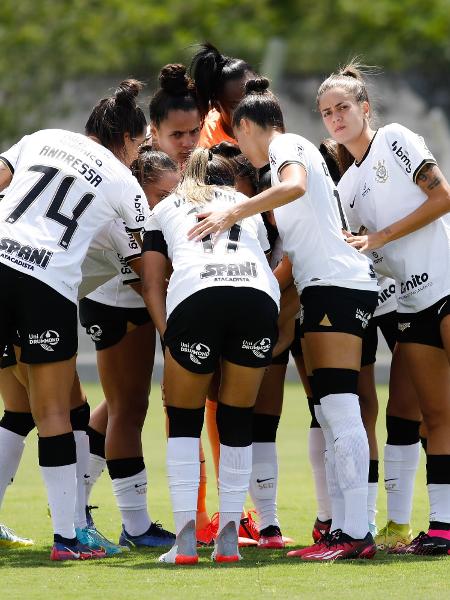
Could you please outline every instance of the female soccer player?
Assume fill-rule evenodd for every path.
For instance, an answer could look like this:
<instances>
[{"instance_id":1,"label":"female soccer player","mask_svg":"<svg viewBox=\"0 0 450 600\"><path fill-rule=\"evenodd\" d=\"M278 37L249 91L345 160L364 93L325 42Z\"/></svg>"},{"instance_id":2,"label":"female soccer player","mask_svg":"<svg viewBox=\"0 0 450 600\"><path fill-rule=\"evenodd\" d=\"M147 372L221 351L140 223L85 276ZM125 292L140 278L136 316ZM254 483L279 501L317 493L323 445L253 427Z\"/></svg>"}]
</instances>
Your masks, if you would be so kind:
<instances>
[{"instance_id":1,"label":"female soccer player","mask_svg":"<svg viewBox=\"0 0 450 600\"><path fill-rule=\"evenodd\" d=\"M76 457L75 440L70 421L70 395L75 373L75 356L77 348L77 290L80 279L82 262L92 238L100 227L116 217L121 217L129 229L139 232L149 215L147 203L142 201L144 193L128 169L145 137L146 119L135 101L142 84L132 79L122 82L113 96L101 100L94 108L87 122L85 136L62 130L43 130L26 137L1 155L0 189L8 187L0 208L0 230L2 249L0 255L0 301L2 318L0 322L0 347L11 341L11 334L18 330L21 348L20 358L27 366L32 414L39 433L39 462L47 489L55 536L51 557L55 560L91 558L94 554L75 538L74 519L76 488Z\"/></svg>"},{"instance_id":2,"label":"female soccer player","mask_svg":"<svg viewBox=\"0 0 450 600\"><path fill-rule=\"evenodd\" d=\"M196 86L201 117L204 121L199 142L199 146L208 148L223 141L236 143L232 128L232 113L243 97L245 82L256 75L252 67L242 59L223 56L216 47L209 43L203 43L193 58L189 69Z\"/></svg>"},{"instance_id":3,"label":"female soccer player","mask_svg":"<svg viewBox=\"0 0 450 600\"><path fill-rule=\"evenodd\" d=\"M155 331L140 293L139 276L125 281L123 271L130 271L130 265L139 272L136 263L140 261L140 249L135 240L130 237L126 264L121 273L98 288L80 301L80 320L96 346L99 376L106 399L106 408L100 404L91 418L89 431L91 439L101 441L101 436L106 434L105 443L93 443L93 471L96 480L102 471L95 467L103 462L96 452L103 449L115 496L122 518L122 532L118 544L133 547L150 547L170 545L175 536L150 519L147 507L147 478L142 448L141 433L147 413L155 346ZM165 153L150 150L149 146L141 148L137 160L132 163L132 171L145 192L150 208L169 194L178 182L177 166ZM107 425L106 432L103 424L105 412ZM96 482L91 480L90 487Z\"/></svg>"},{"instance_id":4,"label":"female soccer player","mask_svg":"<svg viewBox=\"0 0 450 600\"><path fill-rule=\"evenodd\" d=\"M213 242L206 237L201 244L187 239L187 234L204 207L223 208L242 198L233 188L235 176L230 161L199 148L188 161L183 180L175 194L155 206L149 231L145 235L143 250L143 275L144 297L154 322L166 344L164 381L169 428L167 463L177 537L174 547L159 559L164 563L193 564L198 561L195 531L197 492L199 481L199 439L202 427L206 392L219 362L221 366L221 384L217 417L220 439L219 492L220 507L219 530L213 557L218 562L238 561L238 529L251 471L252 410L265 367L270 363L272 348L276 339L279 291L260 244L267 248L266 236L261 217L245 219ZM165 299L165 269L167 255L172 261L173 271Z\"/></svg>"},{"instance_id":5,"label":"female soccer player","mask_svg":"<svg viewBox=\"0 0 450 600\"><path fill-rule=\"evenodd\" d=\"M186 74L186 68L180 64L169 64L162 68L159 75L159 81L160 87L151 99L149 106L151 144L154 149L161 150L180 166L184 164L198 143L202 123L195 84Z\"/></svg>"},{"instance_id":6,"label":"female soccer player","mask_svg":"<svg viewBox=\"0 0 450 600\"><path fill-rule=\"evenodd\" d=\"M395 279L398 305L398 343L407 362L411 378L419 396L420 405L428 432L427 459L427 480L430 505L430 526L427 534L422 533L407 546L399 551L416 554L447 554L450 548L450 280L448 276L450 265L450 188L423 139L399 124L391 124L374 131L370 124L370 103L364 80L354 63L323 81L318 92L318 104L327 132L355 159L339 184L350 210L369 233L348 237L348 243L362 251L382 249L383 261Z\"/></svg>"},{"instance_id":7,"label":"female soccer player","mask_svg":"<svg viewBox=\"0 0 450 600\"><path fill-rule=\"evenodd\" d=\"M233 129L241 149L257 169L269 161L275 186L247 200L217 213L201 213L199 223L190 230L190 238L197 239L224 231L246 216L273 208L284 250L292 262L294 276L303 307L304 338L313 375L312 385L316 406L316 416L324 431L327 445L327 484L336 488L340 497L333 509L333 526L336 531L330 546L320 552L302 553L300 558L324 560L373 556L376 549L367 524L367 500L369 457L367 437L362 423L357 393L357 386L361 357L361 338L376 305L378 285L369 260L354 251L343 239L339 199L320 152L304 137L284 133L283 117L278 101L268 90L269 80L262 78L246 82L246 95L233 114Z\"/></svg>"}]
</instances>

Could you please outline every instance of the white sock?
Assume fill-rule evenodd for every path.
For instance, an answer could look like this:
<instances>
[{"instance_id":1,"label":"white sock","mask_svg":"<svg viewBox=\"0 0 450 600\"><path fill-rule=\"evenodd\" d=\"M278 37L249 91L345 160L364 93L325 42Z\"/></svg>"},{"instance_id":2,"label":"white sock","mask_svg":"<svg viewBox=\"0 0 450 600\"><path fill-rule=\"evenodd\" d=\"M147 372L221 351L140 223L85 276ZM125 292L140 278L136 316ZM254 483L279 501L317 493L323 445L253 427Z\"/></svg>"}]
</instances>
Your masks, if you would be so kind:
<instances>
[{"instance_id":1,"label":"white sock","mask_svg":"<svg viewBox=\"0 0 450 600\"><path fill-rule=\"evenodd\" d=\"M252 445L244 447L231 447L226 445L220 444L219 479L219 533L226 526L228 522L233 521L238 530L245 500L249 487L250 479L252 468Z\"/></svg>"},{"instance_id":2,"label":"white sock","mask_svg":"<svg viewBox=\"0 0 450 600\"><path fill-rule=\"evenodd\" d=\"M409 445L394 445L386 444L384 452L384 477L385 487L387 494L387 517L388 521L393 521L398 524L409 524L411 520L414 486L416 474L420 458L420 452L421 444L419 442Z\"/></svg>"},{"instance_id":3,"label":"white sock","mask_svg":"<svg viewBox=\"0 0 450 600\"><path fill-rule=\"evenodd\" d=\"M279 526L279 521L277 515L277 496L278 474L278 465L276 447L276 442L254 442L252 456L252 470L250 482L249 492L259 517L259 529L260 531L271 525Z\"/></svg>"},{"instance_id":4,"label":"white sock","mask_svg":"<svg viewBox=\"0 0 450 600\"><path fill-rule=\"evenodd\" d=\"M77 472L77 492L75 514L75 528L87 528L85 505L86 507L86 493L85 476L88 472L89 460L89 439L85 431L75 430L74 435L76 445L77 461L76 474Z\"/></svg>"},{"instance_id":5,"label":"white sock","mask_svg":"<svg viewBox=\"0 0 450 600\"><path fill-rule=\"evenodd\" d=\"M112 479L113 492L116 499L117 505L121 513L122 522L126 532L132 536L142 535L149 529L151 522L147 507L147 481L146 468L140 472L130 477Z\"/></svg>"},{"instance_id":6,"label":"white sock","mask_svg":"<svg viewBox=\"0 0 450 600\"><path fill-rule=\"evenodd\" d=\"M40 468L47 489L48 499L54 532L65 538L71 539L75 538L74 519L77 487L76 478L76 463L55 467L40 466Z\"/></svg>"},{"instance_id":7,"label":"white sock","mask_svg":"<svg viewBox=\"0 0 450 600\"><path fill-rule=\"evenodd\" d=\"M86 504L89 504L90 497L93 487L97 481L100 477L106 467L106 458L101 457L97 455L90 453L89 458L88 473L89 477L85 479L86 491Z\"/></svg>"},{"instance_id":8,"label":"white sock","mask_svg":"<svg viewBox=\"0 0 450 600\"><path fill-rule=\"evenodd\" d=\"M1 506L6 489L9 484L11 484L15 476L23 453L24 447L25 437L21 436L2 427L0 427L0 506Z\"/></svg>"},{"instance_id":9,"label":"white sock","mask_svg":"<svg viewBox=\"0 0 450 600\"><path fill-rule=\"evenodd\" d=\"M450 524L450 484L428 484L427 486L429 498L430 510L430 522L436 521Z\"/></svg>"},{"instance_id":10,"label":"white sock","mask_svg":"<svg viewBox=\"0 0 450 600\"><path fill-rule=\"evenodd\" d=\"M177 536L190 521L196 521L197 503L200 478L199 443L199 438L191 437L169 437L167 444L167 469L176 533Z\"/></svg>"},{"instance_id":11,"label":"white sock","mask_svg":"<svg viewBox=\"0 0 450 600\"><path fill-rule=\"evenodd\" d=\"M334 440L332 431L323 413L321 405L314 405L316 419L320 424L325 442L326 448L324 459L324 464L325 468L328 493L331 504L331 519L332 517L331 531L344 528L345 520L345 508L344 497L338 481L335 460Z\"/></svg>"},{"instance_id":12,"label":"white sock","mask_svg":"<svg viewBox=\"0 0 450 600\"><path fill-rule=\"evenodd\" d=\"M315 485L317 508L317 517L322 521L330 520L332 515L331 500L328 492L327 483L325 463L325 455L326 447L325 438L321 427L315 427L309 429L308 441L309 457L314 479Z\"/></svg>"},{"instance_id":13,"label":"white sock","mask_svg":"<svg viewBox=\"0 0 450 600\"><path fill-rule=\"evenodd\" d=\"M368 501L367 503L368 521L369 524L375 525L376 521L376 515L377 511L376 509L378 489L378 482L368 482Z\"/></svg>"},{"instance_id":14,"label":"white sock","mask_svg":"<svg viewBox=\"0 0 450 600\"><path fill-rule=\"evenodd\" d=\"M369 449L367 435L362 421L358 396L354 394L329 394L321 399L322 412L329 425L333 435L337 478L344 497L345 511L345 520L343 532L356 539L363 539L368 533L367 505L368 493Z\"/></svg>"}]
</instances>

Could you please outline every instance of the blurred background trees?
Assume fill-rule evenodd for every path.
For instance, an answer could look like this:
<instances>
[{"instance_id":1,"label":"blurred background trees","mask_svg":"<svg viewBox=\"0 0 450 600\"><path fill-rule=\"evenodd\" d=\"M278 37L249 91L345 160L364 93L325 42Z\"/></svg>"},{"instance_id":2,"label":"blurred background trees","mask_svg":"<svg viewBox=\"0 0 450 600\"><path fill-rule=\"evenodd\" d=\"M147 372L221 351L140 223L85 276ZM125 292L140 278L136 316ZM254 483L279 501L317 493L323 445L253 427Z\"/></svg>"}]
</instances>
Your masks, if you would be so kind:
<instances>
[{"instance_id":1,"label":"blurred background trees","mask_svg":"<svg viewBox=\"0 0 450 600\"><path fill-rule=\"evenodd\" d=\"M269 40L275 37L286 43L284 71L288 75L326 74L355 54L361 55L366 63L380 65L384 71L407 73L419 79L446 86L450 57L450 19L449 0L335 0L184 0L1 0L0 5L0 124L2 144L40 126L48 114L66 109L56 95L65 82L107 75L135 75L153 83L159 67L168 62L187 62L194 50L191 45L204 40L212 41L225 53L245 58L257 68L261 66Z\"/></svg>"}]
</instances>

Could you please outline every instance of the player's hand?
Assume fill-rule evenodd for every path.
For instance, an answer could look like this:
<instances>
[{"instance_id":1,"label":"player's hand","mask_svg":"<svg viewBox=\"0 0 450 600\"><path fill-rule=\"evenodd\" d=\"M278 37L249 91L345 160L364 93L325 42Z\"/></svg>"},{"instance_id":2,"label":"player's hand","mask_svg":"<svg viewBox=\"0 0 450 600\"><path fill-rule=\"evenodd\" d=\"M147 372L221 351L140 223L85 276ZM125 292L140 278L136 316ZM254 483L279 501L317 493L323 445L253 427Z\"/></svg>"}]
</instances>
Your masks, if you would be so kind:
<instances>
[{"instance_id":1,"label":"player's hand","mask_svg":"<svg viewBox=\"0 0 450 600\"><path fill-rule=\"evenodd\" d=\"M361 252L377 249L384 245L384 242L381 236L378 232L370 233L371 234L355 236L351 235L346 238L347 243Z\"/></svg>"},{"instance_id":2,"label":"player's hand","mask_svg":"<svg viewBox=\"0 0 450 600\"><path fill-rule=\"evenodd\" d=\"M235 224L236 220L231 215L231 211L227 210L222 211L206 212L196 214L199 221L193 228L189 230L188 235L189 240L195 239L195 241L199 241L208 235L213 234L213 239L219 236L224 231L228 230Z\"/></svg>"}]
</instances>

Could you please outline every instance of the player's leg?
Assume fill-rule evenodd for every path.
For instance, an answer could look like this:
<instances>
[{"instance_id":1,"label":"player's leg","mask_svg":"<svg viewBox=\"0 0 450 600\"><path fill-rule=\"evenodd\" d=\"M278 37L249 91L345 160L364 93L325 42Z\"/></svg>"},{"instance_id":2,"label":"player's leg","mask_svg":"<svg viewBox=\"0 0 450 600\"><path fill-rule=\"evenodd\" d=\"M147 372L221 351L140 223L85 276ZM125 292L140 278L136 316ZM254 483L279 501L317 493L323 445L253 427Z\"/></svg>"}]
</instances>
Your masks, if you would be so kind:
<instances>
[{"instance_id":1,"label":"player's leg","mask_svg":"<svg viewBox=\"0 0 450 600\"><path fill-rule=\"evenodd\" d=\"M320 399L320 406L316 408L316 416L323 429L326 443L326 463L335 462L327 468L327 477L331 497L333 480L342 491L344 514L333 514L333 528L338 527L339 533L332 542L335 558L365 557L370 558L376 549L368 529L367 508L369 461L369 448L367 436L362 420L357 391L362 349L362 336L376 305L376 293L334 288L333 293L319 288L306 288L303 293L305 343L313 376L312 384L315 398ZM319 557L315 554L302 554L302 558L327 560L331 558L328 550Z\"/></svg>"},{"instance_id":2,"label":"player's leg","mask_svg":"<svg viewBox=\"0 0 450 600\"><path fill-rule=\"evenodd\" d=\"M90 505L90 497L93 487L100 477L106 467L105 445L108 416L107 403L104 399L91 413L87 432L89 439L89 464L88 473L89 477L86 482L86 510L89 526L93 526L93 522Z\"/></svg>"},{"instance_id":3,"label":"player's leg","mask_svg":"<svg viewBox=\"0 0 450 600\"><path fill-rule=\"evenodd\" d=\"M199 445L204 416L204 405L206 395L213 373L195 373L182 366L172 355L168 346L165 352L164 379L165 401L169 424L169 432L167 450L167 468L176 532L176 539L171 550L160 557L160 561L175 564L193 564L198 563L196 529L197 501L200 476Z\"/></svg>"},{"instance_id":4,"label":"player's leg","mask_svg":"<svg viewBox=\"0 0 450 600\"><path fill-rule=\"evenodd\" d=\"M409 327L400 327L399 341L405 354L411 378L418 394L421 409L428 433L427 450L427 484L430 508L430 522L427 534L418 536L410 545L399 551L416 554L449 554L450 550L450 364L446 349L448 345L448 320L450 320L450 308L447 297L415 315L405 314L399 315L399 324L409 323Z\"/></svg>"},{"instance_id":5,"label":"player's leg","mask_svg":"<svg viewBox=\"0 0 450 600\"><path fill-rule=\"evenodd\" d=\"M13 482L23 454L25 439L35 426L31 413L27 391L18 380L14 373L15 355L11 344L3 356L0 371L0 392L4 405L4 412L0 422L0 509L7 487ZM0 524L0 546L11 547L28 546L34 544L31 539L21 537L4 525Z\"/></svg>"}]
</instances>

